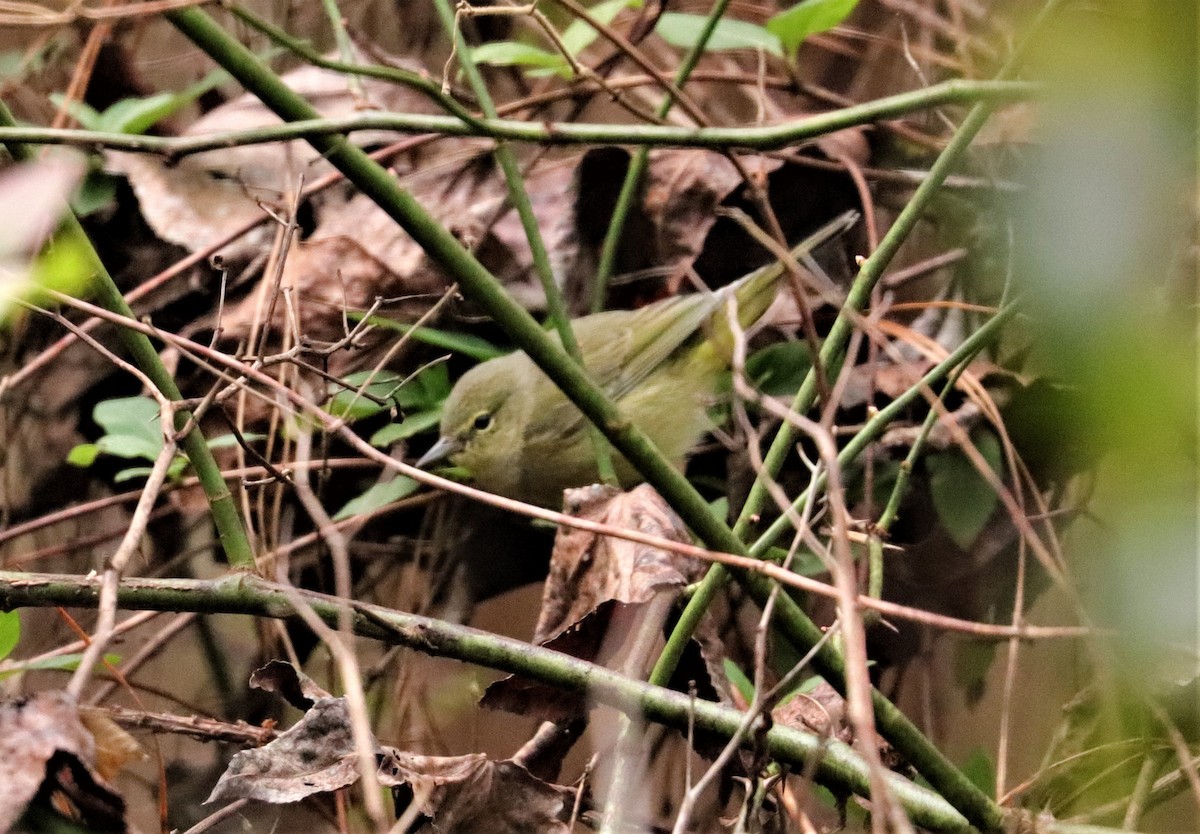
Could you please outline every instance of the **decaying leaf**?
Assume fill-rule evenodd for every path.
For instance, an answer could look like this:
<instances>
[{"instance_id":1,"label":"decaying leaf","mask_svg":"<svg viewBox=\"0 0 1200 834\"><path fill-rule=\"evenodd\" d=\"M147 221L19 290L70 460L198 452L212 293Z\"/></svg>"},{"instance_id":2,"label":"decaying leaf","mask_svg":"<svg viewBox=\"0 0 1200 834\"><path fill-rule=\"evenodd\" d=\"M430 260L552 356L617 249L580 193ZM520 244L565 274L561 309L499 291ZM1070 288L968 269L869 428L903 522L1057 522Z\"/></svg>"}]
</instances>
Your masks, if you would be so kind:
<instances>
[{"instance_id":1,"label":"decaying leaf","mask_svg":"<svg viewBox=\"0 0 1200 834\"><path fill-rule=\"evenodd\" d=\"M429 757L377 745L378 778L397 795L397 813L403 813L403 805L416 800L435 832L568 832L563 819L572 806L571 790L539 780L514 761L491 761L481 754L453 757ZM252 685L283 694L291 703L307 710L300 722L263 747L235 754L207 802L245 798L278 804L295 802L313 794L336 790L355 783L360 776L349 714L344 699L330 697L287 662L273 662L253 673Z\"/></svg>"},{"instance_id":2,"label":"decaying leaf","mask_svg":"<svg viewBox=\"0 0 1200 834\"><path fill-rule=\"evenodd\" d=\"M823 738L836 738L849 744L853 739L853 732L846 719L844 698L830 685L822 680L811 691L798 693L772 711L772 717L776 723L814 733Z\"/></svg>"},{"instance_id":3,"label":"decaying leaf","mask_svg":"<svg viewBox=\"0 0 1200 834\"><path fill-rule=\"evenodd\" d=\"M234 755L206 802L245 798L278 804L298 801L315 793L333 791L355 783L360 777L347 706L342 698L321 697L316 700L300 721L264 747L242 751Z\"/></svg>"},{"instance_id":4,"label":"decaying leaf","mask_svg":"<svg viewBox=\"0 0 1200 834\"><path fill-rule=\"evenodd\" d=\"M571 528L561 528L557 535L533 642L544 643L557 636L608 601L630 604L646 604L663 590L678 589L702 575L704 564L682 555L641 544ZM690 538L682 522L651 487L642 484L629 492L621 492L615 488L594 486L568 491L565 508L570 515L622 529L633 530L680 543L690 543Z\"/></svg>"},{"instance_id":5,"label":"decaying leaf","mask_svg":"<svg viewBox=\"0 0 1200 834\"><path fill-rule=\"evenodd\" d=\"M564 821L573 806L573 790L536 779L524 767L509 760L493 761L481 754L450 757L423 756L387 748L381 758L379 773L380 782L392 787L397 800L397 814L402 813L400 796L421 803L420 810L429 819L432 830L441 834L463 834L480 831L507 834L530 832L553 834L570 830ZM395 789L401 785L408 789L400 792Z\"/></svg>"},{"instance_id":6,"label":"decaying leaf","mask_svg":"<svg viewBox=\"0 0 1200 834\"><path fill-rule=\"evenodd\" d=\"M102 711L87 706L79 710L80 721L92 736L96 746L96 769L106 780L115 777L128 763L146 758L146 753L133 737Z\"/></svg>"},{"instance_id":7,"label":"decaying leaf","mask_svg":"<svg viewBox=\"0 0 1200 834\"><path fill-rule=\"evenodd\" d=\"M298 670L290 663L279 661L271 661L252 672L249 682L251 686L262 690L279 694L292 706L302 711L310 709L317 700L324 698L333 698L331 694L325 691L310 678Z\"/></svg>"},{"instance_id":8,"label":"decaying leaf","mask_svg":"<svg viewBox=\"0 0 1200 834\"><path fill-rule=\"evenodd\" d=\"M643 676L652 660L667 614L683 587L703 574L706 564L685 556L645 545L575 529L561 528L557 536L533 642L606 666L615 666L636 677ZM569 514L615 527L642 532L672 541L689 542L687 531L680 520L652 488L645 484L625 493L611 487L593 486L567 492L566 507ZM546 685L514 675L489 686L482 705L557 722L575 719L586 712L584 696L568 697ZM685 681L696 681L703 697L716 696L724 679L713 676L712 669L720 669L719 640L711 617L706 617L697 637L716 661L706 664L707 674L689 656Z\"/></svg>"},{"instance_id":9,"label":"decaying leaf","mask_svg":"<svg viewBox=\"0 0 1200 834\"><path fill-rule=\"evenodd\" d=\"M298 140L287 143L225 148L170 163L151 157L117 152L106 154L109 169L128 178L145 218L158 237L193 251L209 246L245 224L264 217L260 203L282 210L288 194L301 183L329 170L328 163L305 142ZM428 99L401 85L368 78L358 80L364 97L356 97L343 74L306 65L284 75L283 83L310 101L324 119L348 116L363 109L374 108L416 113L433 111ZM190 125L183 135L194 136L280 124L278 117L249 92L217 108ZM267 228L223 249L221 255L227 260L237 260L266 247L274 230ZM380 133L356 133L353 140L363 144L379 140Z\"/></svg>"},{"instance_id":10,"label":"decaying leaf","mask_svg":"<svg viewBox=\"0 0 1200 834\"><path fill-rule=\"evenodd\" d=\"M96 769L97 741L81 721L75 699L64 692L46 691L32 696L0 702L0 834L9 831L35 797L50 803L55 810L68 815L89 830L100 832L123 832L127 830L124 816L126 803L107 785Z\"/></svg>"}]
</instances>

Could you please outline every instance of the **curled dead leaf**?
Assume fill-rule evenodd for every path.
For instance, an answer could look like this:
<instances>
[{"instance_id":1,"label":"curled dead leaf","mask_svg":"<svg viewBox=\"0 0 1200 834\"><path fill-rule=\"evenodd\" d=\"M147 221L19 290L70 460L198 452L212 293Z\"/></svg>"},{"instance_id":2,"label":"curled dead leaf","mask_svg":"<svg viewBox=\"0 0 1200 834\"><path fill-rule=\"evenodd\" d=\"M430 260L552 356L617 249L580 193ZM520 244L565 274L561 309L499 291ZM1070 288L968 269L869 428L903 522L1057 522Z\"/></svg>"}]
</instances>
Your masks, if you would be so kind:
<instances>
[{"instance_id":1,"label":"curled dead leaf","mask_svg":"<svg viewBox=\"0 0 1200 834\"><path fill-rule=\"evenodd\" d=\"M45 809L65 815L89 830L100 832L126 832L124 799L106 785L96 766L97 740L81 720L75 699L65 692L45 691L36 695L0 702L0 834L10 831L36 796L52 804Z\"/></svg>"},{"instance_id":2,"label":"curled dead leaf","mask_svg":"<svg viewBox=\"0 0 1200 834\"><path fill-rule=\"evenodd\" d=\"M403 813L401 797L420 803L420 810L430 821L430 828L439 834L465 834L482 831L498 834L566 834L570 829L564 821L573 806L573 793L570 789L542 781L531 775L524 767L509 760L493 761L480 754L450 757L423 756L387 748L381 757L379 776L381 782L392 787L397 799L397 814Z\"/></svg>"},{"instance_id":3,"label":"curled dead leaf","mask_svg":"<svg viewBox=\"0 0 1200 834\"><path fill-rule=\"evenodd\" d=\"M300 721L264 747L242 751L234 755L206 802L246 798L277 804L295 802L316 793L333 791L355 783L360 777L347 706L342 698L321 697L316 700Z\"/></svg>"}]
</instances>

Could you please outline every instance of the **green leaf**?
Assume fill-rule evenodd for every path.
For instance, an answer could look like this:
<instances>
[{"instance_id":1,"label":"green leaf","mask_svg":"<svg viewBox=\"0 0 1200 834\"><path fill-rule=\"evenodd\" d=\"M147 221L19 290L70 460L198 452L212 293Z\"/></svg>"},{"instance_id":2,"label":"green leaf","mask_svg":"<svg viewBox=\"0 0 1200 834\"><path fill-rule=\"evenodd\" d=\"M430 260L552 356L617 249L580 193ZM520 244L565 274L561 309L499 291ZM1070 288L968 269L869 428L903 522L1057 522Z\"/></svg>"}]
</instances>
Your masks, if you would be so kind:
<instances>
[{"instance_id":1,"label":"green leaf","mask_svg":"<svg viewBox=\"0 0 1200 834\"><path fill-rule=\"evenodd\" d=\"M152 467L140 466L138 467L132 467L124 469L115 474L113 480L117 484L127 482L140 477L148 477L152 471Z\"/></svg>"},{"instance_id":2,"label":"green leaf","mask_svg":"<svg viewBox=\"0 0 1200 834\"><path fill-rule=\"evenodd\" d=\"M78 297L87 295L87 290L96 272L94 253L79 238L59 236L37 256L31 267L27 291L36 299L38 289L47 289Z\"/></svg>"},{"instance_id":3,"label":"green leaf","mask_svg":"<svg viewBox=\"0 0 1200 834\"><path fill-rule=\"evenodd\" d=\"M400 422L390 424L376 431L370 439L371 445L381 448L385 448L397 442L411 437L436 427L440 420L441 413L440 409L413 413Z\"/></svg>"},{"instance_id":4,"label":"green leaf","mask_svg":"<svg viewBox=\"0 0 1200 834\"><path fill-rule=\"evenodd\" d=\"M404 381L403 377L391 371L381 371L377 373L364 371L348 375L342 379L343 386L339 389L325 407L326 411L334 416L353 422L402 406L397 396ZM372 380L363 391L371 397L360 395L359 390L368 379Z\"/></svg>"},{"instance_id":5,"label":"green leaf","mask_svg":"<svg viewBox=\"0 0 1200 834\"><path fill-rule=\"evenodd\" d=\"M224 434L207 440L206 445L211 449L231 448L239 445L236 435L230 434ZM247 442L253 442L259 440L265 439L266 435L261 433L242 433L242 439Z\"/></svg>"},{"instance_id":6,"label":"green leaf","mask_svg":"<svg viewBox=\"0 0 1200 834\"><path fill-rule=\"evenodd\" d=\"M228 73L223 70L212 71L200 81L180 91L156 93L142 97L125 98L112 104L101 113L81 102L69 102L66 109L83 127L94 130L139 135L144 133L158 122L174 114L229 78ZM62 94L51 94L51 99L58 106L62 107L65 100Z\"/></svg>"},{"instance_id":7,"label":"green leaf","mask_svg":"<svg viewBox=\"0 0 1200 834\"><path fill-rule=\"evenodd\" d=\"M70 450L67 457L66 462L71 465L83 468L91 467L100 453L100 448L95 444L87 443L77 445Z\"/></svg>"},{"instance_id":8,"label":"green leaf","mask_svg":"<svg viewBox=\"0 0 1200 834\"><path fill-rule=\"evenodd\" d=\"M989 796L994 795L996 790L996 770L995 765L987 752L982 748L975 748L961 768L961 772L979 789Z\"/></svg>"},{"instance_id":9,"label":"green leaf","mask_svg":"<svg viewBox=\"0 0 1200 834\"><path fill-rule=\"evenodd\" d=\"M190 101L174 93L164 92L141 98L128 98L117 101L100 114L98 129L104 131L140 135L159 121L171 115Z\"/></svg>"},{"instance_id":10,"label":"green leaf","mask_svg":"<svg viewBox=\"0 0 1200 834\"><path fill-rule=\"evenodd\" d=\"M90 170L76 192L70 200L70 206L77 216L86 217L110 205L115 201L117 189L117 178L98 170Z\"/></svg>"},{"instance_id":11,"label":"green leaf","mask_svg":"<svg viewBox=\"0 0 1200 834\"><path fill-rule=\"evenodd\" d=\"M706 50L713 51L744 49L762 50L771 55L782 56L783 52L779 38L765 28L749 22L733 19L723 19L718 22L707 43ZM655 30L658 35L673 46L688 49L696 44L705 28L706 16L673 12L667 12L661 15Z\"/></svg>"},{"instance_id":12,"label":"green leaf","mask_svg":"<svg viewBox=\"0 0 1200 834\"><path fill-rule=\"evenodd\" d=\"M932 501L942 524L956 543L965 550L972 545L995 509L999 498L993 489L960 450L952 449L929 457L927 461ZM989 430L979 430L972 434L972 441L993 472L999 472L1001 465L1001 445L995 434Z\"/></svg>"},{"instance_id":13,"label":"green leaf","mask_svg":"<svg viewBox=\"0 0 1200 834\"><path fill-rule=\"evenodd\" d=\"M745 368L746 374L760 391L769 396L789 396L798 391L811 366L811 356L807 345L803 341L773 343L747 357Z\"/></svg>"},{"instance_id":14,"label":"green leaf","mask_svg":"<svg viewBox=\"0 0 1200 834\"><path fill-rule=\"evenodd\" d=\"M61 93L53 93L48 96L56 108L65 109L68 115L78 122L81 128L88 130L99 130L102 120L101 113L86 103L76 100L69 100Z\"/></svg>"},{"instance_id":15,"label":"green leaf","mask_svg":"<svg viewBox=\"0 0 1200 834\"><path fill-rule=\"evenodd\" d=\"M473 334L456 333L427 327L416 327L379 316L373 316L368 320L371 325L405 334L411 334L412 338L433 346L456 352L479 361L483 361L503 355L507 353L486 340ZM361 321L364 317L361 313L351 312L347 316L353 321Z\"/></svg>"},{"instance_id":16,"label":"green leaf","mask_svg":"<svg viewBox=\"0 0 1200 834\"><path fill-rule=\"evenodd\" d=\"M162 442L156 445L142 437L125 434L107 434L98 439L96 445L101 453L128 459L144 459L153 461L161 450Z\"/></svg>"},{"instance_id":17,"label":"green leaf","mask_svg":"<svg viewBox=\"0 0 1200 834\"><path fill-rule=\"evenodd\" d=\"M857 6L859 0L803 0L796 5L773 16L766 24L766 28L778 38L789 56L794 56L799 47L809 36L829 30L840 24Z\"/></svg>"},{"instance_id":18,"label":"green leaf","mask_svg":"<svg viewBox=\"0 0 1200 834\"><path fill-rule=\"evenodd\" d=\"M0 612L0 659L7 657L16 646L20 639L21 627L19 612L15 610L8 612Z\"/></svg>"},{"instance_id":19,"label":"green leaf","mask_svg":"<svg viewBox=\"0 0 1200 834\"><path fill-rule=\"evenodd\" d=\"M561 36L562 43L571 57L578 57L600 34L586 20L576 19L566 27ZM588 11L596 21L606 26L612 23L620 12L630 6L641 6L640 0L605 0L591 7Z\"/></svg>"},{"instance_id":20,"label":"green leaf","mask_svg":"<svg viewBox=\"0 0 1200 834\"><path fill-rule=\"evenodd\" d=\"M498 41L484 44L472 49L472 57L476 63L488 64L498 66L522 66L543 68L560 71L569 67L562 55L531 45L514 41Z\"/></svg>"},{"instance_id":21,"label":"green leaf","mask_svg":"<svg viewBox=\"0 0 1200 834\"><path fill-rule=\"evenodd\" d=\"M93 410L93 419L107 434L135 436L141 438L158 449L162 449L163 441L160 427L158 403L148 397L128 397L107 400L99 402Z\"/></svg>"},{"instance_id":22,"label":"green leaf","mask_svg":"<svg viewBox=\"0 0 1200 834\"><path fill-rule=\"evenodd\" d=\"M362 494L346 503L333 517L333 521L339 521L356 515L370 512L413 494L419 487L419 482L404 476L398 476L390 481L373 485Z\"/></svg>"},{"instance_id":23,"label":"green leaf","mask_svg":"<svg viewBox=\"0 0 1200 834\"><path fill-rule=\"evenodd\" d=\"M754 688L753 683L737 664L729 658L723 659L723 665L726 676L730 683L738 692L747 703L752 702L754 697Z\"/></svg>"},{"instance_id":24,"label":"green leaf","mask_svg":"<svg viewBox=\"0 0 1200 834\"><path fill-rule=\"evenodd\" d=\"M979 641L963 640L954 644L952 665L954 680L958 687L963 690L967 703L973 707L982 697L985 689L987 675L996 655L996 644Z\"/></svg>"},{"instance_id":25,"label":"green leaf","mask_svg":"<svg viewBox=\"0 0 1200 834\"><path fill-rule=\"evenodd\" d=\"M65 671L73 671L77 669L82 658L81 652L61 655L20 662L12 668L0 672L0 679L25 672L50 670ZM122 656L114 653L104 654L104 660L111 665L117 665L122 661Z\"/></svg>"}]
</instances>

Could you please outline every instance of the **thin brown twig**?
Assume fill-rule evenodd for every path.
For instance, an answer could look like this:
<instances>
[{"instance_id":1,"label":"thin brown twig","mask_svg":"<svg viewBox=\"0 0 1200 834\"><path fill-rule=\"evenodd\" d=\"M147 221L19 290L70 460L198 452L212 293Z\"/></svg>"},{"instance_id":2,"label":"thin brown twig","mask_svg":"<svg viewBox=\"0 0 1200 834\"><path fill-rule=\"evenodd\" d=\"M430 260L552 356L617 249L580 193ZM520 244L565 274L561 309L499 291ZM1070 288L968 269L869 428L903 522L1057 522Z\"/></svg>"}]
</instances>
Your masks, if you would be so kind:
<instances>
[{"instance_id":1,"label":"thin brown twig","mask_svg":"<svg viewBox=\"0 0 1200 834\"><path fill-rule=\"evenodd\" d=\"M693 557L759 573L802 590L836 598L837 591L827 585L781 569L775 564L733 554L716 552L627 529L616 528L489 493L446 479L396 460L343 427L335 432L346 442L368 458L431 487L459 494L476 501L525 516L598 534L616 537ZM269 376L217 351L144 322L128 319L91 304L60 293L50 293L58 302L130 328L190 351L214 364L234 369L250 380L276 391L282 399L332 429L336 419ZM921 622L934 627L959 630L974 636L1006 639L1013 636L1029 639L1052 637L1081 637L1104 633L1096 628L1072 627L1027 627L1015 633L1010 627L969 622L862 597L857 604L876 609L889 616Z\"/></svg>"}]
</instances>

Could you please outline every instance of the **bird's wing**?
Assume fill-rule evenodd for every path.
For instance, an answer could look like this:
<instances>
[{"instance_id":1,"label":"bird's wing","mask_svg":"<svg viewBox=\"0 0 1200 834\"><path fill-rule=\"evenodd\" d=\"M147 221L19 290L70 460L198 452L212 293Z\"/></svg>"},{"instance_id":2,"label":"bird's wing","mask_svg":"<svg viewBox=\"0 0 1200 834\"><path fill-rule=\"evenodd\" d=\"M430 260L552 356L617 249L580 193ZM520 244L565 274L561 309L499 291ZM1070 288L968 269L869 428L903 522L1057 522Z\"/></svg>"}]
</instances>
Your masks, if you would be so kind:
<instances>
[{"instance_id":1,"label":"bird's wing","mask_svg":"<svg viewBox=\"0 0 1200 834\"><path fill-rule=\"evenodd\" d=\"M633 311L609 311L591 315L572 321L574 334L587 361L586 370L594 382L614 401L619 401L665 362L696 333L720 303L718 296L712 293L697 294L667 299ZM536 423L547 435L536 440L566 437L580 431L585 417L557 390L553 395L540 399L545 405ZM538 380L538 385L553 385L543 376Z\"/></svg>"},{"instance_id":2,"label":"bird's wing","mask_svg":"<svg viewBox=\"0 0 1200 834\"><path fill-rule=\"evenodd\" d=\"M720 304L721 295L706 292L662 300L634 311L606 313L586 317L578 321L576 332L583 354L588 357L587 372L611 398L618 401L668 361L670 357L696 335Z\"/></svg>"}]
</instances>

